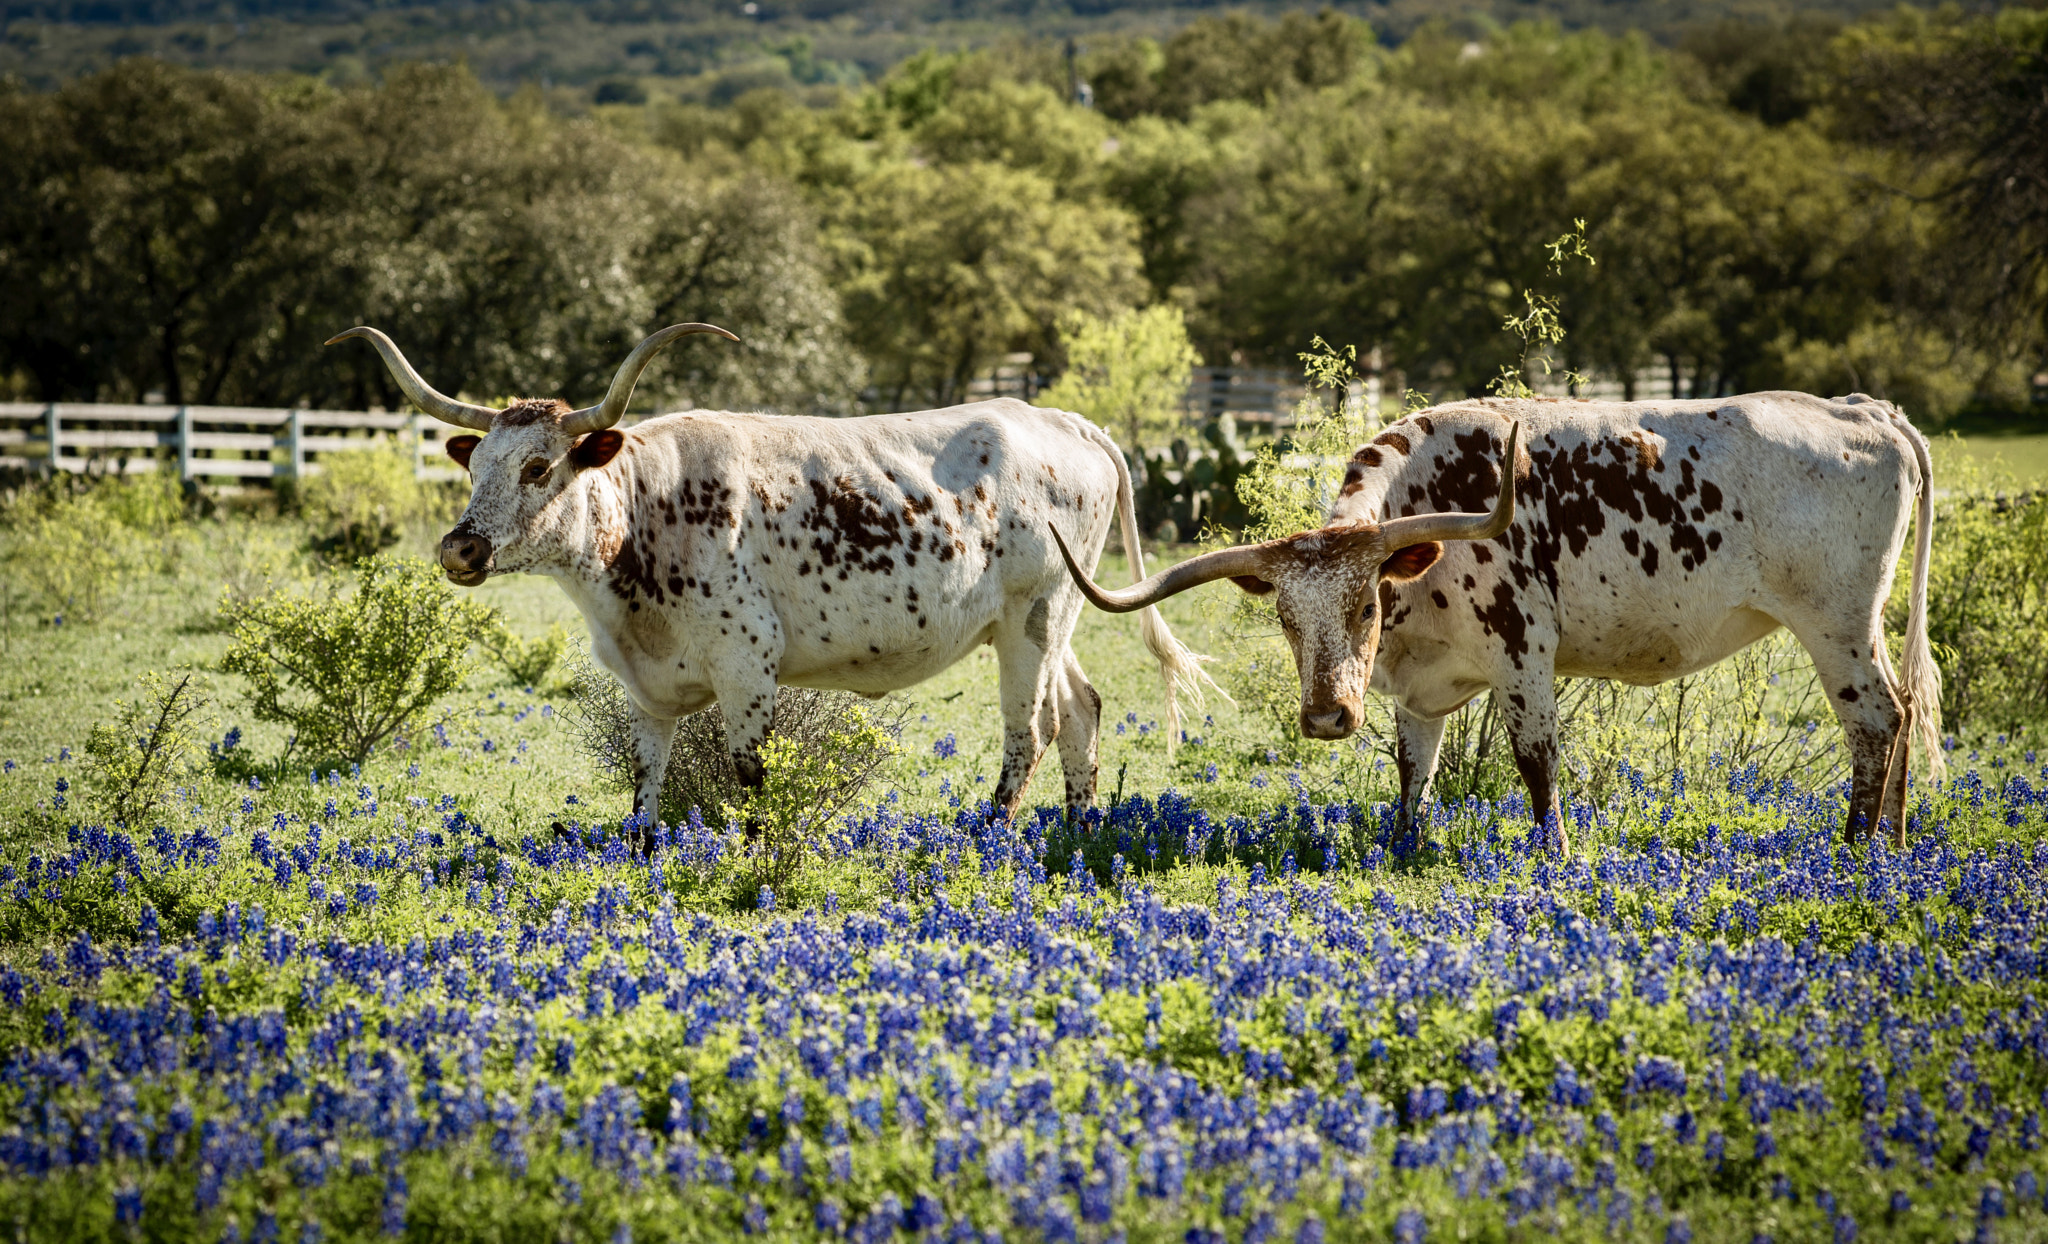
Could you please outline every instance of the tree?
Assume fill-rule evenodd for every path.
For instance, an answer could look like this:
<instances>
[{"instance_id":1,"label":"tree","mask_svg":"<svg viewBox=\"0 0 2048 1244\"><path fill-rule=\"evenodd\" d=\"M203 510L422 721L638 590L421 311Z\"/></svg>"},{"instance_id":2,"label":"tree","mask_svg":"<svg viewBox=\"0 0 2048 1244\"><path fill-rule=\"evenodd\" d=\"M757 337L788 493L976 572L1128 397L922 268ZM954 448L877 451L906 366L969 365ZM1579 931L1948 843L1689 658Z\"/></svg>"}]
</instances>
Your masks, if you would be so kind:
<instances>
[{"instance_id":1,"label":"tree","mask_svg":"<svg viewBox=\"0 0 2048 1244\"><path fill-rule=\"evenodd\" d=\"M1077 310L1062 318L1060 328L1068 369L1054 385L1041 393L1037 404L1072 411L1121 433L1126 451L1136 460L1143 457L1145 444L1172 432L1179 422L1191 372L1201 361L1188 339L1184 315L1177 306L1158 306L1097 317Z\"/></svg>"},{"instance_id":2,"label":"tree","mask_svg":"<svg viewBox=\"0 0 2048 1244\"><path fill-rule=\"evenodd\" d=\"M2048 13L2015 9L1968 18L1951 9L1935 14L1901 8L1886 22L1849 29L1838 42L1840 69L1834 100L1837 131L1847 137L1888 146L1905 156L1916 184L1901 188L1936 203L1944 219L1940 293L1987 345L2040 344L2048 337Z\"/></svg>"},{"instance_id":3,"label":"tree","mask_svg":"<svg viewBox=\"0 0 2048 1244\"><path fill-rule=\"evenodd\" d=\"M318 233L296 227L323 204L331 163L322 116L331 97L310 82L188 71L137 58L46 96L11 95L0 101L0 155L20 192L0 197L0 258L15 279L0 306L0 352L32 375L42 397L131 401L156 388L170 401L212 403L239 396L238 377L267 360L277 345L277 319L291 310L290 285L316 263Z\"/></svg>"},{"instance_id":4,"label":"tree","mask_svg":"<svg viewBox=\"0 0 2048 1244\"><path fill-rule=\"evenodd\" d=\"M1102 315L1136 303L1144 294L1131 219L1113 206L1062 201L1047 178L995 164L977 162L954 166L890 165L838 198L830 214L839 261L839 283L851 332L888 399L899 406L911 397L941 405L964 400L969 383L1010 351L1027 351L1043 358L1056 358L1058 316L1073 309Z\"/></svg>"},{"instance_id":5,"label":"tree","mask_svg":"<svg viewBox=\"0 0 2048 1244\"><path fill-rule=\"evenodd\" d=\"M705 187L680 174L666 179L658 196L653 229L638 269L655 302L650 324L702 321L734 326L742 340L692 352L667 351L643 381L656 394L685 394L699 406L809 414L851 412L865 383L867 365L848 340L838 296L830 284L813 214L791 186L756 173Z\"/></svg>"}]
</instances>

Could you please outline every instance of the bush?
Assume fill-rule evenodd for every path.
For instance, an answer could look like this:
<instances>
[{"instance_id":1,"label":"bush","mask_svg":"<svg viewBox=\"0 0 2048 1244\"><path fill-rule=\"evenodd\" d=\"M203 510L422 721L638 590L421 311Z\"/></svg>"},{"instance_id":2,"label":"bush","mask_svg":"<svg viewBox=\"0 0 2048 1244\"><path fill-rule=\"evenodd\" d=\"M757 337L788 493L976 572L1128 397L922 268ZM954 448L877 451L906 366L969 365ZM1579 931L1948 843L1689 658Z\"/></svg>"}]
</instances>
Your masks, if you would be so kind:
<instances>
[{"instance_id":1,"label":"bush","mask_svg":"<svg viewBox=\"0 0 2048 1244\"><path fill-rule=\"evenodd\" d=\"M514 684L527 687L540 687L568 649L569 633L558 624L553 624L543 637L529 641L523 639L501 619L483 642L505 670Z\"/></svg>"},{"instance_id":2,"label":"bush","mask_svg":"<svg viewBox=\"0 0 2048 1244\"><path fill-rule=\"evenodd\" d=\"M17 515L7 538L5 558L8 578L26 590L40 610L80 623L97 620L118 594L131 568L130 536L105 505L89 493L30 505L28 513Z\"/></svg>"},{"instance_id":3,"label":"bush","mask_svg":"<svg viewBox=\"0 0 2048 1244\"><path fill-rule=\"evenodd\" d=\"M784 687L778 690L769 736L812 756L829 757L830 764L808 765L778 759L779 773L770 784L773 799L751 814L785 817L793 824L820 826L852 802L873 781L894 751L907 710L898 702L879 708L853 693ZM660 797L662 820L682 824L693 809L710 818L744 806L755 794L742 785L730 758L723 715L716 704L679 722ZM631 788L634 763L629 702L619 681L585 657L572 667L577 708L573 721L582 751L624 787ZM763 760L784 755L778 746L764 749Z\"/></svg>"},{"instance_id":4,"label":"bush","mask_svg":"<svg viewBox=\"0 0 2048 1244\"><path fill-rule=\"evenodd\" d=\"M380 552L399 541L405 523L422 512L424 499L410 455L398 447L332 453L320 460L321 471L302 486L302 513L312 527L315 550L349 563Z\"/></svg>"},{"instance_id":5,"label":"bush","mask_svg":"<svg viewBox=\"0 0 2048 1244\"><path fill-rule=\"evenodd\" d=\"M85 748L88 758L88 788L103 814L117 825L139 825L172 795L175 784L193 775L198 738L209 703L201 676L188 672L171 682L152 670L139 679L142 695L132 702L116 702L116 722L92 727Z\"/></svg>"},{"instance_id":6,"label":"bush","mask_svg":"<svg viewBox=\"0 0 2048 1244\"><path fill-rule=\"evenodd\" d=\"M1949 499L1937 503L1929 581L1929 635L1944 673L1942 704L1945 728L2010 732L2048 720L2048 495L2036 490L2014 494L1995 492L1983 477L1969 472ZM1887 627L1902 632L1908 614L1911 543L1895 580Z\"/></svg>"},{"instance_id":7,"label":"bush","mask_svg":"<svg viewBox=\"0 0 2048 1244\"><path fill-rule=\"evenodd\" d=\"M0 558L12 583L26 588L37 607L72 621L95 621L112 606L130 573L149 565L168 573L175 568L177 540L187 512L181 485L169 470L126 477L64 477L25 488L0 517Z\"/></svg>"},{"instance_id":8,"label":"bush","mask_svg":"<svg viewBox=\"0 0 2048 1244\"><path fill-rule=\"evenodd\" d=\"M339 757L359 765L385 740L412 727L433 702L461 684L463 658L474 638L487 634L496 623L493 611L456 593L433 567L417 559L374 558L358 562L353 594L331 590L315 598L277 594L223 607L234 638L220 668L250 679L252 710L259 719L285 724L296 732L292 746L317 758Z\"/></svg>"},{"instance_id":9,"label":"bush","mask_svg":"<svg viewBox=\"0 0 2048 1244\"><path fill-rule=\"evenodd\" d=\"M839 706L835 723L821 739L806 739L793 734L771 733L759 751L765 774L761 788L721 807L727 822L744 821L758 830L758 878L762 884L778 888L786 885L808 858L808 844L852 801L880 765L897 751L900 726L878 721L859 697L837 692L852 702Z\"/></svg>"},{"instance_id":10,"label":"bush","mask_svg":"<svg viewBox=\"0 0 2048 1244\"><path fill-rule=\"evenodd\" d=\"M1171 436L1180 422L1191 371L1200 361L1188 338L1184 315L1178 307L1159 306L1139 311L1119 311L1102 317L1074 310L1060 320L1061 345L1067 356L1067 371L1036 399L1039 405L1073 411L1112 431L1134 458L1142 457L1145 441Z\"/></svg>"}]
</instances>

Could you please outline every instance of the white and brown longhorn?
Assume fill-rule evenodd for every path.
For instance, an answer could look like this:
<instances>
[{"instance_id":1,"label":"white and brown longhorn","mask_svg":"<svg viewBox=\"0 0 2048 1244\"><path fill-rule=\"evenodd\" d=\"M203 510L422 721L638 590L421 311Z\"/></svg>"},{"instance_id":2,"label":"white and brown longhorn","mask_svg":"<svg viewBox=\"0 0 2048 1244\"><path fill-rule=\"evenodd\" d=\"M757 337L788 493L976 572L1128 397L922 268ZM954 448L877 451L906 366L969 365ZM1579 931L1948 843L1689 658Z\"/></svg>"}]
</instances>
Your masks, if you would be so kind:
<instances>
[{"instance_id":1,"label":"white and brown longhorn","mask_svg":"<svg viewBox=\"0 0 2048 1244\"><path fill-rule=\"evenodd\" d=\"M1081 556L1094 565L1116 520L1138 576L1144 574L1128 471L1108 435L1079 416L1004 399L927 412L838 419L690 411L616 428L641 372L662 345L693 333L732 334L691 323L657 331L630 353L601 404L576 411L555 400L524 400L500 410L449 399L426 384L383 333L359 326L333 338L366 337L377 347L406 396L432 416L485 435L451 437L447 452L472 475L470 505L440 546L441 565L454 583L474 586L494 574L529 572L553 577L585 616L596 660L620 679L632 706L637 810L654 811L678 719L719 703L737 770L755 784L778 684L848 690L874 697L920 683L987 643L995 652L1006 743L996 805L1013 813L1047 748L1058 741L1069 807L1093 800L1101 702L1069 646L1082 603L1045 531L1055 518L1077 533ZM1198 661L1148 609L1139 629L1165 681L1169 739L1176 737L1176 692L1200 697Z\"/></svg>"},{"instance_id":2,"label":"white and brown longhorn","mask_svg":"<svg viewBox=\"0 0 2048 1244\"><path fill-rule=\"evenodd\" d=\"M1343 738L1359 725L1358 694L1366 685L1394 699L1402 805L1411 818L1427 796L1448 714L1489 689L1503 716L1538 825L1557 813L1557 677L1595 677L1651 686L1710 666L1783 625L1805 646L1845 730L1854 767L1847 833L1873 833L1886 822L1901 845L1912 737L1939 773L1940 681L1926 634L1926 583L1931 544L1931 469L1926 443L1891 404L1857 394L1832 401L1790 392L1719 399L1625 403L1490 399L1441 406L1396 422L1354 455L1326 527L1272 542L1206 554L1121 593L1096 590L1070 562L1070 571L1100 608L1134 608L1219 577L1273 597L1302 677L1301 729L1312 738ZM1882 613L1918 498L1918 532L1902 668L1894 672L1885 643ZM1417 523L1466 524L1441 533Z\"/></svg>"}]
</instances>

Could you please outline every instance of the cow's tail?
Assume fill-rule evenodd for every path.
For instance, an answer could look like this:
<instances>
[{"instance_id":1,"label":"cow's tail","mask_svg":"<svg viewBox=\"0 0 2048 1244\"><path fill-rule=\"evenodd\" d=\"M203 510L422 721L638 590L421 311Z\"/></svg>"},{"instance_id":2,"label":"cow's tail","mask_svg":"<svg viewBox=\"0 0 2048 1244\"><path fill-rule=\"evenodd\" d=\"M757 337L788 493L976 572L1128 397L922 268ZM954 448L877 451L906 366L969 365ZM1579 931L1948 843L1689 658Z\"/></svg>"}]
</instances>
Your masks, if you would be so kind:
<instances>
[{"instance_id":1,"label":"cow's tail","mask_svg":"<svg viewBox=\"0 0 2048 1244\"><path fill-rule=\"evenodd\" d=\"M1148 606L1139 613L1141 638L1159 665L1165 704L1165 728L1170 761L1181 737L1179 698L1183 695L1198 708L1204 703L1204 683L1229 700L1228 696L1200 666L1213 658L1193 652L1174 636L1155 606ZM1136 514L1134 491L1129 469L1121 450L1107 434L1084 419L1079 421L1114 464L1118 479L1117 510L1123 542L1130 561L1134 583L1144 580L1146 572Z\"/></svg>"},{"instance_id":2,"label":"cow's tail","mask_svg":"<svg viewBox=\"0 0 2048 1244\"><path fill-rule=\"evenodd\" d=\"M1933 658L1928 632L1928 581L1931 559L1933 508L1931 457L1926 439L1895 411L1895 421L1915 454L1919 476L1917 531L1910 589L1909 616L1902 659L1901 684L1910 701L1914 729L1928 762L1930 774L1938 778L1946 772L1941 747L1941 673Z\"/></svg>"}]
</instances>

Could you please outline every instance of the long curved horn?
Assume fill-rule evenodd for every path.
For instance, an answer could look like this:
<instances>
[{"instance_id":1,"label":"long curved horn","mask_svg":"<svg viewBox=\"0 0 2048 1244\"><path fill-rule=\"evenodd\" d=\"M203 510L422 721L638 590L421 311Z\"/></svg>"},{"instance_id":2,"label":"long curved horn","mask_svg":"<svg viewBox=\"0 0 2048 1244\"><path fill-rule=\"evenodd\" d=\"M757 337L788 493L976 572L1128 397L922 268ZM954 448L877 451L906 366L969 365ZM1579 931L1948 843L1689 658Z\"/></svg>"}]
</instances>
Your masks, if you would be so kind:
<instances>
[{"instance_id":1,"label":"long curved horn","mask_svg":"<svg viewBox=\"0 0 2048 1244\"><path fill-rule=\"evenodd\" d=\"M1188 589L1226 577L1257 574L1264 555L1265 545L1242 545L1212 551L1187 560L1158 573L1126 589L1118 590L1105 589L1094 583L1078 565L1056 528L1049 527L1072 578L1087 599L1097 608L1111 613L1126 613L1140 610Z\"/></svg>"},{"instance_id":2,"label":"long curved horn","mask_svg":"<svg viewBox=\"0 0 2048 1244\"><path fill-rule=\"evenodd\" d=\"M580 409L563 416L561 427L570 435L581 435L611 427L622 417L639 378L655 353L668 343L683 336L706 333L718 335L735 342L740 339L734 334L717 326L701 323L688 323L666 327L647 337L628 356L619 368L603 401L596 406Z\"/></svg>"},{"instance_id":3,"label":"long curved horn","mask_svg":"<svg viewBox=\"0 0 2048 1244\"><path fill-rule=\"evenodd\" d=\"M1394 518L1381 525L1380 530L1386 554L1420 543L1435 541L1491 539L1507 529L1515 516L1515 482L1520 430L1519 421L1511 424L1503 463L1499 495L1491 514L1438 513Z\"/></svg>"},{"instance_id":4,"label":"long curved horn","mask_svg":"<svg viewBox=\"0 0 2048 1244\"><path fill-rule=\"evenodd\" d=\"M447 423L488 433L498 412L493 408L462 402L443 395L425 382L386 334L374 328L359 325L329 339L325 344L330 346L347 339L360 337L370 341L382 356L395 380L408 399L428 414Z\"/></svg>"}]
</instances>

